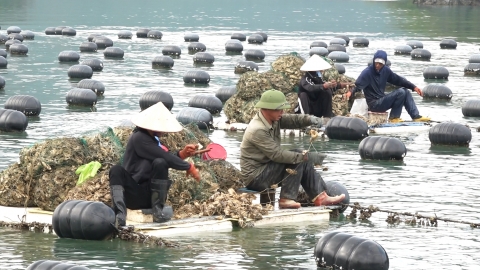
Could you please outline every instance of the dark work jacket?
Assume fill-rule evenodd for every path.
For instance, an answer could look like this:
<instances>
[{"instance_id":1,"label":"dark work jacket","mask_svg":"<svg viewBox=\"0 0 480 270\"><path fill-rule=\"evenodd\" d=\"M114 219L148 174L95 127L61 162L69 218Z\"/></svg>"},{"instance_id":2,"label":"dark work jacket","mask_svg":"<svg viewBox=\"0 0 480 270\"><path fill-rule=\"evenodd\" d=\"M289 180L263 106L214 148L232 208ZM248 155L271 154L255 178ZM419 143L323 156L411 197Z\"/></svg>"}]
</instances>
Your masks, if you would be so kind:
<instances>
[{"instance_id":1,"label":"dark work jacket","mask_svg":"<svg viewBox=\"0 0 480 270\"><path fill-rule=\"evenodd\" d=\"M141 183L150 179L152 172L152 163L155 158L163 158L167 163L169 168L180 170L189 170L191 164L183 160L178 156L178 152L175 154L168 152L158 146L158 142L154 137L150 136L146 130L139 128L137 128L131 135L128 141L124 155L123 166L137 183Z\"/></svg>"},{"instance_id":2,"label":"dark work jacket","mask_svg":"<svg viewBox=\"0 0 480 270\"><path fill-rule=\"evenodd\" d=\"M308 71L310 72L305 72L305 73L302 77L299 83L299 89L298 94L305 92L307 93L310 100L312 101L316 101L318 100L320 95L318 93L321 91L325 91L325 88L323 86L324 82L322 78L318 77L319 76L315 73L317 72L312 72ZM340 82L339 84L338 82L336 90L340 88Z\"/></svg>"}]
</instances>

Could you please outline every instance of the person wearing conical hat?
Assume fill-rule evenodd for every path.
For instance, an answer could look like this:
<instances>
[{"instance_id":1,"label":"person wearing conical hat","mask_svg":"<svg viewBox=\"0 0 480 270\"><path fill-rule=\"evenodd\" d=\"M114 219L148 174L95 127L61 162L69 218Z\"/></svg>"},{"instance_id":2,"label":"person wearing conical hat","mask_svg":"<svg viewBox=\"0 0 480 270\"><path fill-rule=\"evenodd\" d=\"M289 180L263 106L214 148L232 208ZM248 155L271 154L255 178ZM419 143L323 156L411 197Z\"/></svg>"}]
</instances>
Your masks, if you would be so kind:
<instances>
[{"instance_id":1,"label":"person wearing conical hat","mask_svg":"<svg viewBox=\"0 0 480 270\"><path fill-rule=\"evenodd\" d=\"M282 92L273 89L264 92L255 107L261 109L253 118L245 131L240 148L240 163L242 179L248 189L258 191L268 190L273 184L281 186L279 205L280 209L294 209L302 207L297 201L300 184L316 206L340 203L345 198L344 194L333 197L328 196L326 192L326 185L322 178L315 170L314 165L321 165L326 155L315 152L309 152L305 153L281 149L281 129L297 129L313 125L320 127L322 123L321 118L309 115L283 114L284 109L291 108ZM288 173L288 168L296 172L292 174Z\"/></svg>"},{"instance_id":2,"label":"person wearing conical hat","mask_svg":"<svg viewBox=\"0 0 480 270\"><path fill-rule=\"evenodd\" d=\"M116 227L126 226L126 215L127 209L152 209L154 222L161 222L168 221L171 217L171 213L164 213L164 207L169 189L172 183L168 176L168 168L187 171L187 176L191 176L200 182L200 175L193 163L187 162L183 160L194 155L198 145L188 145L177 153L172 153L159 146L159 141L154 137L160 137L161 133L180 132L183 128L170 111L164 106L161 101L132 117L132 123L136 126L127 143L122 165L114 165L109 172L109 179L113 204L116 215Z\"/></svg>"},{"instance_id":3,"label":"person wearing conical hat","mask_svg":"<svg viewBox=\"0 0 480 270\"><path fill-rule=\"evenodd\" d=\"M333 67L318 55L314 54L301 66L300 70L305 72L299 83L298 100L298 107L294 109L296 113L313 115L319 117L331 117L335 116L332 111L332 97L334 92L338 89L346 87L349 83L338 83L334 81L325 82L322 77L322 72Z\"/></svg>"}]
</instances>

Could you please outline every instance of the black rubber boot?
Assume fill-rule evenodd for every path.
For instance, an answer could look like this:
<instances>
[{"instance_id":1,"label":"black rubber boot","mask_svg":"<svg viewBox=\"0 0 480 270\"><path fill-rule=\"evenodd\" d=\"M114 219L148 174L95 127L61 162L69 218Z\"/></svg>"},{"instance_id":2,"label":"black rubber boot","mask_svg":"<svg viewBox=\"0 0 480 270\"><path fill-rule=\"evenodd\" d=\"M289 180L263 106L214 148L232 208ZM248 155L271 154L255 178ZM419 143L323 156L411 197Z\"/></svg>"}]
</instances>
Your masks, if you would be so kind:
<instances>
[{"instance_id":1,"label":"black rubber boot","mask_svg":"<svg viewBox=\"0 0 480 270\"><path fill-rule=\"evenodd\" d=\"M169 209L171 211L165 211L165 205L167 198L169 189L173 181L166 179L151 179L151 199L152 209L153 221L159 223L166 222L170 220L172 216L173 212Z\"/></svg>"},{"instance_id":2,"label":"black rubber boot","mask_svg":"<svg viewBox=\"0 0 480 270\"><path fill-rule=\"evenodd\" d=\"M113 205L114 211L116 215L116 222L115 226L118 228L124 227L126 224L126 216L127 210L126 205L124 199L124 190L123 186L119 185L111 185L110 188Z\"/></svg>"}]
</instances>

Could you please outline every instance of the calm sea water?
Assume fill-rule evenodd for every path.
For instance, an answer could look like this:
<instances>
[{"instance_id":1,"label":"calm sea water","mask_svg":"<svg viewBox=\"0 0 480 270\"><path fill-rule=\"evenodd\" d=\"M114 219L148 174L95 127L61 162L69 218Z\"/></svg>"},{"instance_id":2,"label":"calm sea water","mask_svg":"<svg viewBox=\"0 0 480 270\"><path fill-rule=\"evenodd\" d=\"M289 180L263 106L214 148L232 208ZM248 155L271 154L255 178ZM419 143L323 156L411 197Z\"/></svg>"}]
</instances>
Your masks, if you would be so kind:
<instances>
[{"instance_id":1,"label":"calm sea water","mask_svg":"<svg viewBox=\"0 0 480 270\"><path fill-rule=\"evenodd\" d=\"M443 81L455 94L450 102L427 102L415 95L420 112L438 121L451 121L468 124L473 127L480 126L477 118L463 118L461 107L467 100L478 98L479 77L463 77L463 69L471 55L479 52L480 9L465 7L417 7L409 1L234 1L130 1L16 1L0 0L0 33L6 34L6 28L13 25L35 32L35 40L23 42L29 47L28 57L8 56L8 69L0 69L0 74L7 82L6 88L0 91L0 105L12 96L22 94L35 96L43 104L40 117L30 120L27 130L22 134L0 133L0 169L4 169L17 160L20 149L47 138L69 135L73 136L117 125L139 110L138 100L145 91L162 90L171 93L175 102L173 109L175 113L187 105L190 98L197 93L213 94L222 86L235 85L240 76L233 73L236 62L243 59L242 55L225 55L224 44L233 32L253 33L260 30L268 34L268 42L262 45L243 44L245 49L262 49L266 55L265 61L259 63L260 72L267 71L272 61L284 53L296 52L307 58L310 42L319 40L327 42L337 34L347 34L350 38L366 37L371 41L368 48L346 48L351 60L344 64L349 76L356 78L377 49L387 50L393 69L422 88L433 81L423 80L423 69L429 66L445 66L450 72L449 81ZM375 213L369 222L352 222L342 218L318 224L291 224L274 227L237 230L230 233L205 233L171 237L182 247L169 249L115 241L98 242L64 239L51 235L0 229L0 269L24 269L35 260L50 259L74 263L96 269L316 269L313 255L314 244L325 232L340 231L375 240L384 247L390 258L390 269L477 269L480 265L480 231L464 225L440 222L438 228L406 225L391 226L385 222L386 214ZM340 181L346 186L353 200L365 205L374 204L382 209L412 212L480 223L478 170L480 141L478 133L472 128L473 140L468 148L431 147L427 132L391 134L405 143L409 152L403 162L362 161L358 153L358 142L336 141L317 141L315 148L328 154L325 164L329 170L322 173L323 179ZM92 32L105 35L126 52L123 60L104 59L102 53L81 53L81 59L99 58L105 63L104 71L94 73L93 78L106 84L105 97L98 102L96 109L67 107L64 96L77 83L68 79L67 71L71 64L58 64L57 55L64 50L79 51L78 47ZM209 52L216 57L212 67L195 67L182 36L187 33L197 33ZM431 62L412 61L409 57L392 55L394 47L413 39L420 40L432 54ZM171 70L152 70L151 61L165 45L179 45L183 53ZM229 133L217 130L209 133L209 137L227 147L228 161L238 166L238 150L243 133ZM138 39L118 40L116 33L121 30L135 31L144 27L163 31L163 40ZM183 74L192 69L203 69L211 75L211 83L204 87L183 85ZM46 36L43 29L63 25L77 29L76 37ZM441 50L438 43L444 38L455 38L459 44L456 50ZM284 137L284 145L288 147L308 144L308 138ZM225 119L223 112L216 120Z\"/></svg>"}]
</instances>

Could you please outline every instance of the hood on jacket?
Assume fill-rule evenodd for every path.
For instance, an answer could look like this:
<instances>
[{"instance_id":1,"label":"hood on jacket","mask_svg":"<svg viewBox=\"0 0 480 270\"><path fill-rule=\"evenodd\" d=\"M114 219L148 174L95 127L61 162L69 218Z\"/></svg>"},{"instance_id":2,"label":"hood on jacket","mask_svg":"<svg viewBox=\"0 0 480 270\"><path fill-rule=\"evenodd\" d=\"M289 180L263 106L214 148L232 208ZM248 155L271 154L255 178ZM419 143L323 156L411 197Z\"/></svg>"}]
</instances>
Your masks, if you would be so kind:
<instances>
[{"instance_id":1,"label":"hood on jacket","mask_svg":"<svg viewBox=\"0 0 480 270\"><path fill-rule=\"evenodd\" d=\"M381 50L377 50L377 51L374 55L373 60L372 58L372 63L371 67L372 67L374 71L376 71L375 66L375 59L380 58L384 60L386 65L387 61L387 53L385 51Z\"/></svg>"}]
</instances>

